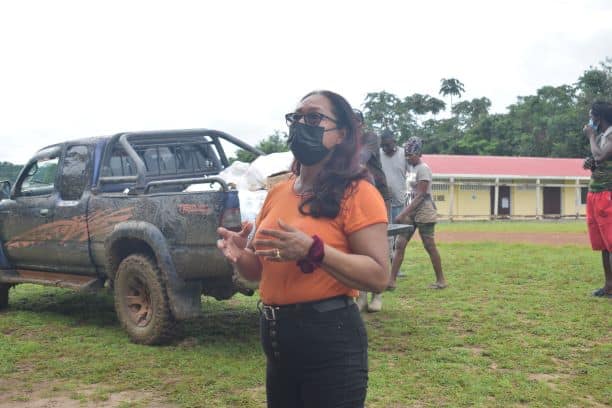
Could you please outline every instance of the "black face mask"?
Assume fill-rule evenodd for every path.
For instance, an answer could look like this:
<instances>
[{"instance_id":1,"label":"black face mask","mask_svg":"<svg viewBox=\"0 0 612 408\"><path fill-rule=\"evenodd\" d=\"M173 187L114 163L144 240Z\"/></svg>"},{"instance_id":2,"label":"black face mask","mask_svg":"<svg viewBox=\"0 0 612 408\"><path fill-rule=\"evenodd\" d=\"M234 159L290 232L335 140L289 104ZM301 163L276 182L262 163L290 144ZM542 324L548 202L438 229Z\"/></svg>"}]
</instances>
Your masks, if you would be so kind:
<instances>
[{"instance_id":1,"label":"black face mask","mask_svg":"<svg viewBox=\"0 0 612 408\"><path fill-rule=\"evenodd\" d=\"M290 127L288 140L290 149L297 160L303 165L310 166L318 163L327 156L330 150L324 146L322 142L324 131L324 127L314 126L310 126L299 122L294 124Z\"/></svg>"}]
</instances>

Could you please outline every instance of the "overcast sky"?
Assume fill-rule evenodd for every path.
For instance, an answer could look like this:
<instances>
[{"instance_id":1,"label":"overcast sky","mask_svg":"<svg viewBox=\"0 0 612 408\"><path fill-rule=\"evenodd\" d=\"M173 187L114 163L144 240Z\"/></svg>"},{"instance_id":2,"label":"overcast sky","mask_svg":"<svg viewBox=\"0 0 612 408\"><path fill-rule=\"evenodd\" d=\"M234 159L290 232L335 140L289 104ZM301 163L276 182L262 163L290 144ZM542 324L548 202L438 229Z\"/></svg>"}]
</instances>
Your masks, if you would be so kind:
<instances>
[{"instance_id":1,"label":"overcast sky","mask_svg":"<svg viewBox=\"0 0 612 408\"><path fill-rule=\"evenodd\" d=\"M573 84L584 71L612 56L612 1L571 0L457 1L288 1L111 1L21 1L0 2L0 160L23 164L40 147L65 140L127 131L186 128L210 128L225 131L254 145L275 130L286 130L283 115L293 110L300 97L314 89L330 89L343 95L359 108L367 93L385 90L402 98L419 92L442 98L438 93L441 78L458 78L466 88L462 100L485 96L492 100L492 112L502 112L521 95L531 95L544 85Z\"/></svg>"}]
</instances>

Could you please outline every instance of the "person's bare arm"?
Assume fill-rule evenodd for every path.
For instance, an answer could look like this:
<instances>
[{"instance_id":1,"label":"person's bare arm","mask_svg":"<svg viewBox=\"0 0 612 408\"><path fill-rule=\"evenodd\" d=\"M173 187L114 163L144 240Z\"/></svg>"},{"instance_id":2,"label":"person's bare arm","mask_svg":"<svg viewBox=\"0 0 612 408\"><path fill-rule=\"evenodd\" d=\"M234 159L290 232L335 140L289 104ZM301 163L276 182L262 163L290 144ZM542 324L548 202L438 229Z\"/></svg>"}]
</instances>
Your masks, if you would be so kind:
<instances>
[{"instance_id":1,"label":"person's bare arm","mask_svg":"<svg viewBox=\"0 0 612 408\"><path fill-rule=\"evenodd\" d=\"M422 180L418 181L416 189L416 196L412 198L410 204L402 210L394 220L396 222L400 222L404 219L413 215L416 210L422 202L426 197L428 189L429 184L429 180Z\"/></svg>"},{"instance_id":2,"label":"person's bare arm","mask_svg":"<svg viewBox=\"0 0 612 408\"><path fill-rule=\"evenodd\" d=\"M371 225L355 232L349 236L349 241L353 254L347 254L330 247L326 247L325 257L322 265L325 270L345 285L357 289L379 293L385 290L389 282L390 277L388 259L388 242L386 238L387 230L387 223Z\"/></svg>"},{"instance_id":3,"label":"person's bare arm","mask_svg":"<svg viewBox=\"0 0 612 408\"><path fill-rule=\"evenodd\" d=\"M597 140L597 135L595 130L586 124L583 130L584 134L589 140L591 152L594 158L597 162L601 162L606 160L612 156L612 141L608 141L604 145L603 149L598 145Z\"/></svg>"}]
</instances>

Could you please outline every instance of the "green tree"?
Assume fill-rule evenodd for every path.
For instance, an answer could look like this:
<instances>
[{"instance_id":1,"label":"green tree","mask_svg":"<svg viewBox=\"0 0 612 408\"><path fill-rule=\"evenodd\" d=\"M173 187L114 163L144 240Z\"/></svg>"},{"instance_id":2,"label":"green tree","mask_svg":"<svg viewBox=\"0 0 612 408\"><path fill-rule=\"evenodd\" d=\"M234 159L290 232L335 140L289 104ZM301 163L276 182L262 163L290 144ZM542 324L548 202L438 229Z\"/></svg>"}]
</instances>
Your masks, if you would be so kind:
<instances>
[{"instance_id":1,"label":"green tree","mask_svg":"<svg viewBox=\"0 0 612 408\"><path fill-rule=\"evenodd\" d=\"M16 165L9 162L0 162L0 181L8 180L14 183L20 171L23 166L21 165Z\"/></svg>"},{"instance_id":2,"label":"green tree","mask_svg":"<svg viewBox=\"0 0 612 408\"><path fill-rule=\"evenodd\" d=\"M605 100L610 101L612 97L612 58L606 58L605 62L601 62L598 68L591 67L580 77L575 85L579 105L582 110L587 112L593 102L597 100Z\"/></svg>"},{"instance_id":3,"label":"green tree","mask_svg":"<svg viewBox=\"0 0 612 408\"><path fill-rule=\"evenodd\" d=\"M405 98L403 102L404 106L411 110L418 115L422 115L428 113L430 107L429 102L430 96L416 93L412 95Z\"/></svg>"},{"instance_id":4,"label":"green tree","mask_svg":"<svg viewBox=\"0 0 612 408\"><path fill-rule=\"evenodd\" d=\"M275 130L273 134L259 142L255 147L267 154L278 152L283 152L289 150L287 141L288 137L287 133ZM236 158L230 158L230 163L236 160L249 163L256 159L256 156L252 153L242 149L236 150Z\"/></svg>"},{"instance_id":5,"label":"green tree","mask_svg":"<svg viewBox=\"0 0 612 408\"><path fill-rule=\"evenodd\" d=\"M403 99L403 103L405 107L413 112L417 115L424 115L430 113L434 115L445 109L446 105L442 100L426 95L416 93Z\"/></svg>"},{"instance_id":6,"label":"green tree","mask_svg":"<svg viewBox=\"0 0 612 408\"><path fill-rule=\"evenodd\" d=\"M453 95L460 98L464 91L465 93L464 84L457 79L453 78L446 79L442 78L441 81L441 86L439 92L440 95L446 96L450 95L450 107L452 112L453 105L452 100Z\"/></svg>"},{"instance_id":7,"label":"green tree","mask_svg":"<svg viewBox=\"0 0 612 408\"><path fill-rule=\"evenodd\" d=\"M363 104L364 108L364 118L369 127L377 131L388 129L395 133L402 133L409 129L415 125L414 117L410 114L410 109L403 103L401 99L394 95L385 91L368 93Z\"/></svg>"},{"instance_id":8,"label":"green tree","mask_svg":"<svg viewBox=\"0 0 612 408\"><path fill-rule=\"evenodd\" d=\"M447 107L446 106L445 102L439 99L434 97L430 97L427 102L428 106L428 111L432 113L434 116L445 109Z\"/></svg>"},{"instance_id":9,"label":"green tree","mask_svg":"<svg viewBox=\"0 0 612 408\"><path fill-rule=\"evenodd\" d=\"M452 113L458 117L459 123L462 126L472 126L485 116L488 115L488 111L491 106L491 101L485 97L472 99L471 101L462 101L453 106Z\"/></svg>"}]
</instances>

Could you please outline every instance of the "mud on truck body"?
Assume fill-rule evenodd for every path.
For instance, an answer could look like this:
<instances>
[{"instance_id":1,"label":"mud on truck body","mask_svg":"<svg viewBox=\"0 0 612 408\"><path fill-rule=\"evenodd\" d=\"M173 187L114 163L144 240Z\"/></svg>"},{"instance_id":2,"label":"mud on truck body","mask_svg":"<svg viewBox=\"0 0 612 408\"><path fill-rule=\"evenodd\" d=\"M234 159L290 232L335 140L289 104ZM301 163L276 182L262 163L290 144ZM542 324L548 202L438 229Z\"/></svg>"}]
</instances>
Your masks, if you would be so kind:
<instances>
[{"instance_id":1,"label":"mud on truck body","mask_svg":"<svg viewBox=\"0 0 612 408\"><path fill-rule=\"evenodd\" d=\"M237 281L232 267L216 247L218 226L238 230L241 224L238 192L231 189L216 175L229 164L220 141L225 140L257 155L262 152L223 132L200 129L192 130L123 133L112 136L77 140L49 146L41 150L25 165L13 186L4 181L0 187L0 301L0 309L7 307L10 287L20 283L32 283L92 291L108 286L113 289L117 317L133 342L144 344L162 344L174 337L176 321L198 316L201 311L201 295L207 295L226 300L237 292L252 294L252 290ZM185 192L185 187L198 183L209 185L204 191Z\"/></svg>"}]
</instances>

